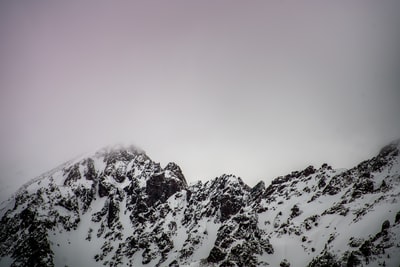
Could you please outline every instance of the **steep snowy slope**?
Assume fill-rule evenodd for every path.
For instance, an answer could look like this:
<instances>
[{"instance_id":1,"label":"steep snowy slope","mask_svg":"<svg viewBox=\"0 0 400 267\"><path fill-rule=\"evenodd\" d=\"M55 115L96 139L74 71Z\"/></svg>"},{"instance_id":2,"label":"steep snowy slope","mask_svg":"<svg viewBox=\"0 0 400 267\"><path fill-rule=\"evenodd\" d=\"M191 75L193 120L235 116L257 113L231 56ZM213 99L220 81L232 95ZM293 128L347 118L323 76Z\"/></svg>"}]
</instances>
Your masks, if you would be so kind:
<instances>
[{"instance_id":1,"label":"steep snowy slope","mask_svg":"<svg viewBox=\"0 0 400 267\"><path fill-rule=\"evenodd\" d=\"M310 167L273 180L268 187L262 182L251 188L235 175L223 175L205 183L187 184L179 166L171 162L163 168L137 148L109 148L67 163L31 181L0 207L0 266L223 266L400 266L400 168L399 141L387 146L375 157L360 164L349 170L335 170L326 164L317 169Z\"/></svg>"}]
</instances>

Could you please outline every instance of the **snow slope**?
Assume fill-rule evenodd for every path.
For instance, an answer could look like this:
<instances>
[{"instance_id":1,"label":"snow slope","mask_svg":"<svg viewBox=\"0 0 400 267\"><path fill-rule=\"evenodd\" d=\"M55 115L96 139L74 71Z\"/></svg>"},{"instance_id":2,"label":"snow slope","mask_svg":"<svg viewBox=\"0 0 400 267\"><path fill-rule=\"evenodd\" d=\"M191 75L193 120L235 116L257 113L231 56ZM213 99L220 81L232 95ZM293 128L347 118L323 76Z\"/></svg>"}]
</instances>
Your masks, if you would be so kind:
<instances>
[{"instance_id":1,"label":"snow slope","mask_svg":"<svg viewBox=\"0 0 400 267\"><path fill-rule=\"evenodd\" d=\"M348 170L335 170L326 164L317 169L311 166L274 179L268 187L262 182L251 188L236 176L225 174L205 183L199 182L188 186L179 166L171 162L163 168L147 156L144 152L132 147L107 148L90 155L86 155L66 163L25 184L17 193L0 207L0 266L238 266L400 266L400 167L399 142L395 142L383 148L377 156Z\"/></svg>"}]
</instances>

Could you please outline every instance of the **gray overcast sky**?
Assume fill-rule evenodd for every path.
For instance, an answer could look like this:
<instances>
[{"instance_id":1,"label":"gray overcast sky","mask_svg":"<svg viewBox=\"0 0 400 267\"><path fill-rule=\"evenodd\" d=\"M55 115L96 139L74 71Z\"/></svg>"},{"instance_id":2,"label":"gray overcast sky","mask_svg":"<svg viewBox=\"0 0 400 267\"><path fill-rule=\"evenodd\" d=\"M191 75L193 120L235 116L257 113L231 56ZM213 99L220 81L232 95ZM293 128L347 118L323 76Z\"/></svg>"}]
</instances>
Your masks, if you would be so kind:
<instances>
[{"instance_id":1,"label":"gray overcast sky","mask_svg":"<svg viewBox=\"0 0 400 267\"><path fill-rule=\"evenodd\" d=\"M400 137L399 42L399 21L400 1L171 1L0 1L0 162L2 195L7 190L13 190L23 182L81 153L115 143L132 143L142 148L155 160L164 164L173 160L180 165L189 181L207 180L224 173L235 173L251 186L260 180L266 181L294 170L327 162L336 167L349 167L375 154L382 145Z\"/></svg>"}]
</instances>

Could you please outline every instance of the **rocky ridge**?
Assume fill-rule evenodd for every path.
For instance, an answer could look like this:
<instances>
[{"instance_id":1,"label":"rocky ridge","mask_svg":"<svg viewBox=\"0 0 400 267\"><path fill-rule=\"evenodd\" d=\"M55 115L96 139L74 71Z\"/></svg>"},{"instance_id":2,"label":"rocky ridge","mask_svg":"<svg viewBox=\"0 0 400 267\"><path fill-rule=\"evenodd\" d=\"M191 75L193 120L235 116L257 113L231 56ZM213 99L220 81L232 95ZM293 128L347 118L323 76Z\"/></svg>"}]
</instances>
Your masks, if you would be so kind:
<instances>
[{"instance_id":1,"label":"rocky ridge","mask_svg":"<svg viewBox=\"0 0 400 267\"><path fill-rule=\"evenodd\" d=\"M163 168L135 147L103 149L92 155L69 162L24 185L11 199L1 205L0 244L0 266L234 266L400 266L400 167L399 142L395 142L383 148L377 156L348 170L336 170L324 163L320 168L309 167L275 179L266 187L263 181L252 188L248 186L238 177L226 174L204 183L200 182L188 185L180 167L172 162Z\"/></svg>"}]
</instances>

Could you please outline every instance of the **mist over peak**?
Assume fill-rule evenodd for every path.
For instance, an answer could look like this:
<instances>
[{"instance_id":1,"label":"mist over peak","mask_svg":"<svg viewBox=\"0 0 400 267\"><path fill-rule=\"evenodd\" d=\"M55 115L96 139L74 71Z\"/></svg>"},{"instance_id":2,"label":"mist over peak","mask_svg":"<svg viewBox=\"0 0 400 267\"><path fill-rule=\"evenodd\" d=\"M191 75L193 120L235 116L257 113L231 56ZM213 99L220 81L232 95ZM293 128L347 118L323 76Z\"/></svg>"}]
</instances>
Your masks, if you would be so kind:
<instances>
[{"instance_id":1,"label":"mist over peak","mask_svg":"<svg viewBox=\"0 0 400 267\"><path fill-rule=\"evenodd\" d=\"M294 263L300 266L319 266L327 263L331 266L362 264L366 266L386 265L395 267L400 263L398 259L400 234L400 211L397 206L400 184L400 163L399 142L395 141L381 149L379 154L349 169L334 169L326 163L319 168L311 166L274 178L270 184L261 181L253 187L248 186L238 177L232 174L223 174L206 182L199 182L188 185L184 173L176 163L170 162L163 167L135 147L108 147L67 162L26 183L7 201L0 204L0 266L35 264L49 266L97 266L101 264L115 266L279 266L289 266ZM298 251L289 254L285 251Z\"/></svg>"}]
</instances>

